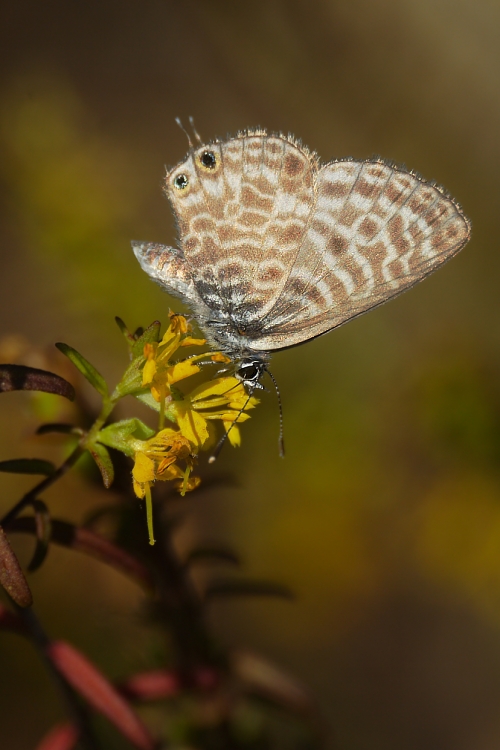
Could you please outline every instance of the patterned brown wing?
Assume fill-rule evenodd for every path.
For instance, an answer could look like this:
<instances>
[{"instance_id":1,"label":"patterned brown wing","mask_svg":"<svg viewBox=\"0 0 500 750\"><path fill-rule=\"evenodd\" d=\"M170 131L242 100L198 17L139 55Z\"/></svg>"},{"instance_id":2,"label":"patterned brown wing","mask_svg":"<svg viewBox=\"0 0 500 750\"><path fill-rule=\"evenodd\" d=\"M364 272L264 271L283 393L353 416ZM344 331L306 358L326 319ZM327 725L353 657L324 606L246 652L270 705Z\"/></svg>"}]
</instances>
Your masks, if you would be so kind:
<instances>
[{"instance_id":1,"label":"patterned brown wing","mask_svg":"<svg viewBox=\"0 0 500 750\"><path fill-rule=\"evenodd\" d=\"M167 193L177 217L183 254L192 272L199 295L216 314L218 320L244 327L260 319L272 306L283 289L304 237L306 226L314 205L313 183L317 167L315 157L286 138L258 133L243 134L230 140L201 147L190 153L187 159L166 176ZM189 183L181 190L177 187L179 175L184 176Z\"/></svg>"},{"instance_id":2,"label":"patterned brown wing","mask_svg":"<svg viewBox=\"0 0 500 750\"><path fill-rule=\"evenodd\" d=\"M379 161L339 161L324 166L318 173L316 206L303 243L285 286L272 308L262 321L261 333L248 342L249 349L270 351L297 344L326 332L394 297L420 281L454 255L465 245L470 236L470 225L457 204L439 188L412 174Z\"/></svg>"},{"instance_id":3,"label":"patterned brown wing","mask_svg":"<svg viewBox=\"0 0 500 750\"><path fill-rule=\"evenodd\" d=\"M132 247L135 255L144 271L154 280L158 282L168 293L180 298L187 304L199 310L202 303L181 253L176 249L156 243L132 242Z\"/></svg>"}]
</instances>

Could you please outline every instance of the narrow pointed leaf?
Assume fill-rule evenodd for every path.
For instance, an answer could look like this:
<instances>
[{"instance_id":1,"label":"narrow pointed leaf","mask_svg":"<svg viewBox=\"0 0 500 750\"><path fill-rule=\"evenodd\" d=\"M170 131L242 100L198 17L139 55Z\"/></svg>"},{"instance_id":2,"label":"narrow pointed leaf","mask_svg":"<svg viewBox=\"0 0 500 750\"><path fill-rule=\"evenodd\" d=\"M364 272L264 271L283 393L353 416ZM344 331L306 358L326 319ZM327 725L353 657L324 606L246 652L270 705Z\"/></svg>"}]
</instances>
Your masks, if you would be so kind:
<instances>
[{"instance_id":1,"label":"narrow pointed leaf","mask_svg":"<svg viewBox=\"0 0 500 750\"><path fill-rule=\"evenodd\" d=\"M133 334L131 334L123 320L119 316L115 316L115 320L121 332L129 344L131 346L135 340Z\"/></svg>"},{"instance_id":2,"label":"narrow pointed leaf","mask_svg":"<svg viewBox=\"0 0 500 750\"><path fill-rule=\"evenodd\" d=\"M239 596L271 596L288 599L293 599L294 595L288 587L277 583L259 580L231 579L221 579L212 581L207 587L205 594L205 598Z\"/></svg>"},{"instance_id":3,"label":"narrow pointed leaf","mask_svg":"<svg viewBox=\"0 0 500 750\"><path fill-rule=\"evenodd\" d=\"M185 561L186 566L199 562L206 563L226 563L238 566L241 564L240 558L231 550L229 549L218 547L208 547L204 548L198 548L191 550Z\"/></svg>"},{"instance_id":4,"label":"narrow pointed leaf","mask_svg":"<svg viewBox=\"0 0 500 750\"><path fill-rule=\"evenodd\" d=\"M27 607L32 605L32 595L16 556L12 550L8 539L2 527L0 527L0 584L14 601L21 607Z\"/></svg>"},{"instance_id":5,"label":"narrow pointed leaf","mask_svg":"<svg viewBox=\"0 0 500 750\"><path fill-rule=\"evenodd\" d=\"M80 652L70 644L62 641L51 642L46 652L52 662L70 685L96 710L107 718L136 749L143 750L154 750L157 745L146 726L128 703L97 667L92 663Z\"/></svg>"},{"instance_id":6,"label":"narrow pointed leaf","mask_svg":"<svg viewBox=\"0 0 500 750\"><path fill-rule=\"evenodd\" d=\"M52 519L51 523L52 527L51 542L72 549L85 553L111 566L134 580L145 589L150 591L154 588L151 576L147 568L138 560L127 552L90 529L79 527L64 521ZM9 524L9 532L36 533L36 526L35 519L30 516L23 516L13 519Z\"/></svg>"},{"instance_id":7,"label":"narrow pointed leaf","mask_svg":"<svg viewBox=\"0 0 500 750\"><path fill-rule=\"evenodd\" d=\"M95 369L93 365L89 362L77 351L69 345L62 343L56 343L56 347L72 362L94 388L104 397L108 397L108 390L107 385L102 375Z\"/></svg>"},{"instance_id":8,"label":"narrow pointed leaf","mask_svg":"<svg viewBox=\"0 0 500 750\"><path fill-rule=\"evenodd\" d=\"M27 568L28 571L33 572L41 566L47 555L51 538L52 527L50 514L46 505L42 500L35 500L31 503L34 510L36 536L37 542L33 556Z\"/></svg>"},{"instance_id":9,"label":"narrow pointed leaf","mask_svg":"<svg viewBox=\"0 0 500 750\"><path fill-rule=\"evenodd\" d=\"M81 436L84 432L80 428L70 424L62 423L48 423L38 427L36 434L40 435L53 433L68 434L77 436Z\"/></svg>"},{"instance_id":10,"label":"narrow pointed leaf","mask_svg":"<svg viewBox=\"0 0 500 750\"><path fill-rule=\"evenodd\" d=\"M160 404L155 400L150 391L150 388L141 392L135 393L134 396L135 398L143 403L150 408L158 412L160 411Z\"/></svg>"},{"instance_id":11,"label":"narrow pointed leaf","mask_svg":"<svg viewBox=\"0 0 500 750\"><path fill-rule=\"evenodd\" d=\"M104 486L109 489L113 482L114 478L114 467L109 452L104 446L96 442L88 447L89 452L99 468L103 481Z\"/></svg>"},{"instance_id":12,"label":"narrow pointed leaf","mask_svg":"<svg viewBox=\"0 0 500 750\"><path fill-rule=\"evenodd\" d=\"M235 650L230 656L231 672L238 677L251 692L269 700L273 703L281 706L293 712L299 712L303 715L313 716L317 713L310 695L305 687L296 679L292 677L271 662L259 655L246 650Z\"/></svg>"},{"instance_id":13,"label":"narrow pointed leaf","mask_svg":"<svg viewBox=\"0 0 500 750\"><path fill-rule=\"evenodd\" d=\"M52 476L55 472L55 467L52 462L41 459L31 459L21 458L2 461L0 463L0 471L12 473L48 476Z\"/></svg>"},{"instance_id":14,"label":"narrow pointed leaf","mask_svg":"<svg viewBox=\"0 0 500 750\"><path fill-rule=\"evenodd\" d=\"M171 671L158 669L135 674L119 685L118 689L123 696L130 700L150 701L173 697L181 692L183 682L179 679L179 675Z\"/></svg>"},{"instance_id":15,"label":"narrow pointed leaf","mask_svg":"<svg viewBox=\"0 0 500 750\"><path fill-rule=\"evenodd\" d=\"M132 353L134 357L142 356L143 354L145 343L151 343L158 342L160 338L160 333L161 325L160 321L155 321L149 326L148 326L135 342L132 347Z\"/></svg>"},{"instance_id":16,"label":"narrow pointed leaf","mask_svg":"<svg viewBox=\"0 0 500 750\"><path fill-rule=\"evenodd\" d=\"M51 729L37 746L34 750L72 750L77 747L79 736L78 730L71 723L65 723L57 725Z\"/></svg>"},{"instance_id":17,"label":"narrow pointed leaf","mask_svg":"<svg viewBox=\"0 0 500 750\"><path fill-rule=\"evenodd\" d=\"M72 385L63 378L53 373L39 369L20 365L1 364L0 367L0 392L19 390L41 391L62 396L70 400L74 400L75 396L75 391Z\"/></svg>"}]
</instances>

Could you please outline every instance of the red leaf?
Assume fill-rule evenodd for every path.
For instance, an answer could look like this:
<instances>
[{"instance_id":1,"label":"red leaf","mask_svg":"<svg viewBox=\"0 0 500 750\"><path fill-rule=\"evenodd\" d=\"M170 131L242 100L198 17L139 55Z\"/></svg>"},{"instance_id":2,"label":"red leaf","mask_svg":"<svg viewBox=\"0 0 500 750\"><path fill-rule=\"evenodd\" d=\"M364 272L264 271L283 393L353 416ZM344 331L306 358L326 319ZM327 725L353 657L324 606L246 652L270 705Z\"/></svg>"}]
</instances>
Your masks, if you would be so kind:
<instances>
[{"instance_id":1,"label":"red leaf","mask_svg":"<svg viewBox=\"0 0 500 750\"><path fill-rule=\"evenodd\" d=\"M96 710L102 714L139 750L154 750L157 745L144 724L128 703L101 672L82 654L71 645L62 641L56 641L51 643L47 650L48 655L56 667L70 685Z\"/></svg>"},{"instance_id":2,"label":"red leaf","mask_svg":"<svg viewBox=\"0 0 500 750\"><path fill-rule=\"evenodd\" d=\"M73 750L78 740L78 732L72 724L66 723L53 727L37 746L35 750Z\"/></svg>"},{"instance_id":3,"label":"red leaf","mask_svg":"<svg viewBox=\"0 0 500 750\"><path fill-rule=\"evenodd\" d=\"M156 700L171 697L176 695L180 692L181 687L178 677L174 672L170 672L166 670L154 670L134 675L119 685L118 689L123 696L129 699L136 700Z\"/></svg>"},{"instance_id":4,"label":"red leaf","mask_svg":"<svg viewBox=\"0 0 500 750\"><path fill-rule=\"evenodd\" d=\"M14 601L21 607L27 607L32 605L32 595L19 563L1 526L0 527L0 583Z\"/></svg>"},{"instance_id":5,"label":"red leaf","mask_svg":"<svg viewBox=\"0 0 500 750\"><path fill-rule=\"evenodd\" d=\"M53 373L34 368L21 365L6 365L0 365L0 392L19 390L26 390L43 391L60 395L65 397L70 400L74 400L75 394L73 386L67 381Z\"/></svg>"}]
</instances>

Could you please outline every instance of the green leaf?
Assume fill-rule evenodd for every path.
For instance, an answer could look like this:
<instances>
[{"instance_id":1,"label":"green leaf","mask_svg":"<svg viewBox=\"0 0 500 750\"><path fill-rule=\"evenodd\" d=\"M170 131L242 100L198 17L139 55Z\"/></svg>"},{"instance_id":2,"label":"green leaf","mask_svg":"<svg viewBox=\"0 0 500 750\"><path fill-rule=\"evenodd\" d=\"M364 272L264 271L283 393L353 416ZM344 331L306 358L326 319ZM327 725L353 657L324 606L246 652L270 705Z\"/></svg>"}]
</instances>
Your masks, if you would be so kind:
<instances>
[{"instance_id":1,"label":"green leaf","mask_svg":"<svg viewBox=\"0 0 500 750\"><path fill-rule=\"evenodd\" d=\"M21 474L52 476L55 472L55 467L52 462L41 459L31 459L21 458L2 461L0 463L0 471Z\"/></svg>"},{"instance_id":2,"label":"green leaf","mask_svg":"<svg viewBox=\"0 0 500 750\"><path fill-rule=\"evenodd\" d=\"M62 343L56 343L56 347L72 362L94 388L105 398L108 396L108 387L102 375L78 352L73 348L66 344Z\"/></svg>"},{"instance_id":3,"label":"green leaf","mask_svg":"<svg viewBox=\"0 0 500 750\"><path fill-rule=\"evenodd\" d=\"M74 400L75 395L75 391L72 385L67 381L61 377L53 373L39 369L20 365L12 365L6 364L0 366L0 392L19 390L41 391L62 396L70 400Z\"/></svg>"},{"instance_id":4,"label":"green leaf","mask_svg":"<svg viewBox=\"0 0 500 750\"><path fill-rule=\"evenodd\" d=\"M237 579L217 579L209 584L205 592L205 598L211 598L217 596L273 596L293 600L294 596L290 589L286 586L269 581Z\"/></svg>"},{"instance_id":5,"label":"green leaf","mask_svg":"<svg viewBox=\"0 0 500 750\"><path fill-rule=\"evenodd\" d=\"M97 442L95 442L87 447L92 457L96 463L100 471L105 488L109 489L113 482L114 478L114 467L108 450L102 445Z\"/></svg>"},{"instance_id":6,"label":"green leaf","mask_svg":"<svg viewBox=\"0 0 500 750\"><path fill-rule=\"evenodd\" d=\"M155 434L155 430L150 428L137 418L130 418L112 424L102 429L98 434L96 438L98 442L121 451L129 456L134 456L135 450L132 444L135 440L147 440Z\"/></svg>"},{"instance_id":7,"label":"green leaf","mask_svg":"<svg viewBox=\"0 0 500 750\"><path fill-rule=\"evenodd\" d=\"M160 335L161 323L158 321L154 321L151 325L147 327L140 337L135 342L132 347L132 351L133 357L143 356L144 347L146 343L152 343L160 341Z\"/></svg>"},{"instance_id":8,"label":"green leaf","mask_svg":"<svg viewBox=\"0 0 500 750\"><path fill-rule=\"evenodd\" d=\"M48 423L38 427L36 434L40 435L52 433L70 434L76 436L82 436L83 430L80 428L70 424L64 423Z\"/></svg>"},{"instance_id":9,"label":"green leaf","mask_svg":"<svg viewBox=\"0 0 500 750\"><path fill-rule=\"evenodd\" d=\"M16 556L12 550L8 539L2 527L0 527L0 584L14 601L21 607L27 607L32 605L32 595Z\"/></svg>"},{"instance_id":10,"label":"green leaf","mask_svg":"<svg viewBox=\"0 0 500 750\"><path fill-rule=\"evenodd\" d=\"M126 395L135 395L138 391L143 389L142 382L142 371L144 363L144 359L142 356L134 358L123 375L120 381L117 385L114 392L113 397L117 396L122 397Z\"/></svg>"},{"instance_id":11,"label":"green leaf","mask_svg":"<svg viewBox=\"0 0 500 750\"><path fill-rule=\"evenodd\" d=\"M138 400L143 403L150 408L158 412L160 411L160 405L154 398L151 393L149 388L142 393L140 392L133 395Z\"/></svg>"},{"instance_id":12,"label":"green leaf","mask_svg":"<svg viewBox=\"0 0 500 750\"><path fill-rule=\"evenodd\" d=\"M43 501L36 499L32 503L35 515L36 539L37 539L36 546L31 560L28 566L28 571L32 572L36 570L41 566L45 559L49 550L52 531L52 527L50 514L46 505Z\"/></svg>"},{"instance_id":13,"label":"green leaf","mask_svg":"<svg viewBox=\"0 0 500 750\"><path fill-rule=\"evenodd\" d=\"M123 320L119 317L115 315L115 321L119 328L127 343L129 353L131 360L133 357L132 349L137 337L130 332Z\"/></svg>"},{"instance_id":14,"label":"green leaf","mask_svg":"<svg viewBox=\"0 0 500 750\"><path fill-rule=\"evenodd\" d=\"M129 344L132 344L135 340L133 334L131 334L123 320L119 316L115 316L115 320L121 332L126 339Z\"/></svg>"}]
</instances>

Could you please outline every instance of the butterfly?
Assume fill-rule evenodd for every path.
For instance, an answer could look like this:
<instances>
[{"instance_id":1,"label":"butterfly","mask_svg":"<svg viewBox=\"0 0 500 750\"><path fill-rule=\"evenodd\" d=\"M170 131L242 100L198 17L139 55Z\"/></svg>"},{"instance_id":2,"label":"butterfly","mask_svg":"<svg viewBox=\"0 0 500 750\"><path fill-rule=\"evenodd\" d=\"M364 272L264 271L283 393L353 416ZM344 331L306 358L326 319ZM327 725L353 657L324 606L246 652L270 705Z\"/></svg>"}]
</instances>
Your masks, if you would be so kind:
<instances>
[{"instance_id":1,"label":"butterfly","mask_svg":"<svg viewBox=\"0 0 500 750\"><path fill-rule=\"evenodd\" d=\"M192 309L199 325L210 344L224 352L235 362L236 375L250 391L257 387L273 352L304 343L328 332L391 299L416 284L461 250L470 238L470 224L457 203L441 187L404 168L378 158L368 160L340 159L324 164L295 138L251 129L224 140L192 145L186 158L166 174L164 189L176 217L179 239L177 248L146 242L133 242L133 250L142 268L170 294L176 296Z\"/></svg>"}]
</instances>

